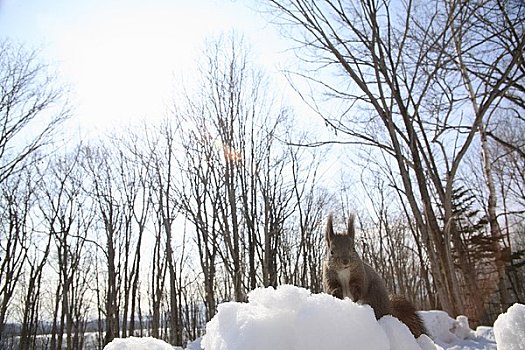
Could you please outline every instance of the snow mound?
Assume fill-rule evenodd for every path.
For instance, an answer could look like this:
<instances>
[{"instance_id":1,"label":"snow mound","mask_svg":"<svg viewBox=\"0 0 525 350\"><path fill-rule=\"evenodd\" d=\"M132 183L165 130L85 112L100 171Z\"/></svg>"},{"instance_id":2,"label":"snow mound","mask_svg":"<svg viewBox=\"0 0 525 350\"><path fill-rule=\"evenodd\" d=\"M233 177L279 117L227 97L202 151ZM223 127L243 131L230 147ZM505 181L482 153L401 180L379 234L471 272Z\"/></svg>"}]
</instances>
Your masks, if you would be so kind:
<instances>
[{"instance_id":1,"label":"snow mound","mask_svg":"<svg viewBox=\"0 0 525 350\"><path fill-rule=\"evenodd\" d=\"M458 316L455 320L443 311L419 311L429 334L414 339L407 326L394 317L387 315L377 321L371 308L367 305L360 305L348 299L340 300L326 294L311 294L308 290L288 285L276 288L260 288L253 291L248 295L248 303L227 302L219 305L217 315L207 324L205 336L188 344L186 350L246 350L346 350L351 349L386 350L496 350L496 339L498 343L498 350L525 350L525 305L515 304L497 319L494 330L490 327L478 327L476 331L469 329L468 320L465 316ZM132 337L125 339L116 339L103 350L182 350L157 339Z\"/></svg>"},{"instance_id":2,"label":"snow mound","mask_svg":"<svg viewBox=\"0 0 525 350\"><path fill-rule=\"evenodd\" d=\"M465 339L475 337L475 333L470 329L467 317L463 316L459 316L455 319L449 316L446 312L438 310L434 310L430 311L419 311L418 314L422 318L428 333L431 338L436 340L443 345L455 344Z\"/></svg>"},{"instance_id":3,"label":"snow mound","mask_svg":"<svg viewBox=\"0 0 525 350\"><path fill-rule=\"evenodd\" d=\"M430 311L419 311L418 313L423 320L429 336L433 339L438 349L452 349L456 350L465 349L488 350L496 350L496 344L492 330L492 327L479 326L475 331L469 328L468 317L460 315L455 319L449 316L446 312L438 310L432 310ZM421 344L421 336L419 342L421 347L426 350Z\"/></svg>"},{"instance_id":4,"label":"snow mound","mask_svg":"<svg viewBox=\"0 0 525 350\"><path fill-rule=\"evenodd\" d=\"M354 349L381 350L421 350L422 348L414 338L406 326L393 317L385 316L378 323L370 306L357 304L348 299L340 300L326 294L311 294L308 290L288 285L276 288L256 289L249 294L247 303L230 302L219 305L217 314L207 325L201 345L205 350L317 350L321 349L338 350L347 350L350 344ZM431 340L426 337L424 350L436 349Z\"/></svg>"},{"instance_id":5,"label":"snow mound","mask_svg":"<svg viewBox=\"0 0 525 350\"><path fill-rule=\"evenodd\" d=\"M426 334L422 334L419 338L415 339L408 327L396 318L387 314L378 321L389 340L390 348L391 349L420 350L441 350L445 349L439 346Z\"/></svg>"},{"instance_id":6,"label":"snow mound","mask_svg":"<svg viewBox=\"0 0 525 350\"><path fill-rule=\"evenodd\" d=\"M197 338L196 340L189 342L188 343L186 346L186 350L200 350L202 349L201 344L202 338Z\"/></svg>"},{"instance_id":7,"label":"snow mound","mask_svg":"<svg viewBox=\"0 0 525 350\"><path fill-rule=\"evenodd\" d=\"M127 338L116 338L105 346L103 350L174 350L173 346L161 340L155 338L149 337L145 337L141 338L137 337L131 337Z\"/></svg>"},{"instance_id":8,"label":"snow mound","mask_svg":"<svg viewBox=\"0 0 525 350\"><path fill-rule=\"evenodd\" d=\"M498 348L498 350L521 350L525 349L525 305L517 303L508 308L508 310L504 313L499 315L494 324L494 334Z\"/></svg>"}]
</instances>

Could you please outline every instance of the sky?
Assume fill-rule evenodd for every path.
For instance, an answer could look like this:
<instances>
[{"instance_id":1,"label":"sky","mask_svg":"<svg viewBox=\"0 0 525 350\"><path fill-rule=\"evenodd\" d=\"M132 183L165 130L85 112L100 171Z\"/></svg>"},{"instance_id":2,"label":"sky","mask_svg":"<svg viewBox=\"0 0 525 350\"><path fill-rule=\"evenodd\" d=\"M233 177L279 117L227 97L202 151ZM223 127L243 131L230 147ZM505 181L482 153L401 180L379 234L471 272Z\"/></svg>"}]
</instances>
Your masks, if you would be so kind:
<instances>
[{"instance_id":1,"label":"sky","mask_svg":"<svg viewBox=\"0 0 525 350\"><path fill-rule=\"evenodd\" d=\"M154 123L169 116L169 112L177 102L176 95L194 76L197 62L207 39L234 32L243 36L244 42L248 44L253 62L270 76L274 93L286 105L292 107L295 115L294 126L300 131L308 131L311 138L329 139L331 135L321 119L305 105L286 79L282 70L291 66L300 67L290 49L294 44L282 36L279 28L268 21L272 14L263 13L259 0L88 0L0 0L0 40L6 39L25 45L29 49L39 49L40 57L57 73L59 81L69 90L68 99L73 110L72 117L64 125L60 134L64 144L71 145L136 126L141 127L143 122ZM333 152L321 174L340 174L335 169L345 165L340 160L342 152ZM332 181L340 181L338 176Z\"/></svg>"},{"instance_id":2,"label":"sky","mask_svg":"<svg viewBox=\"0 0 525 350\"><path fill-rule=\"evenodd\" d=\"M121 125L140 119L159 119L165 116L167 108L178 85L190 77L206 38L233 31L244 36L251 47L257 63L278 80L285 80L279 71L286 49L286 44L278 32L254 6L256 2L235 0L152 0L148 1L128 0L92 0L88 1L70 0L0 0L0 40L6 38L33 48L39 49L43 58L58 74L59 78L70 90L75 119L82 128L93 130Z\"/></svg>"}]
</instances>

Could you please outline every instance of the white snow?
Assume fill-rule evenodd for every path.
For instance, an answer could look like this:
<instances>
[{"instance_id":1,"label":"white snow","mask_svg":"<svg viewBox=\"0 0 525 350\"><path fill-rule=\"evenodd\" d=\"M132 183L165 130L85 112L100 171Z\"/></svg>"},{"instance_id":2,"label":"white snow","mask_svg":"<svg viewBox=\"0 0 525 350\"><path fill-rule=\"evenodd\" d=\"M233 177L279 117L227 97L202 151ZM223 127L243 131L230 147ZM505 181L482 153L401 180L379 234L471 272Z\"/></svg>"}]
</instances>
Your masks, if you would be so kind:
<instances>
[{"instance_id":1,"label":"white snow","mask_svg":"<svg viewBox=\"0 0 525 350\"><path fill-rule=\"evenodd\" d=\"M256 350L329 349L333 350L347 348L350 343L357 349L365 347L370 350L378 350L388 348L388 338L376 321L372 310L369 306L340 301L326 294L312 294L305 289L289 286L282 286L277 288L257 289L249 293L249 303L226 303L219 305L218 314L207 324L206 333L201 344L205 350ZM376 336L369 337L369 333Z\"/></svg>"},{"instance_id":2,"label":"white snow","mask_svg":"<svg viewBox=\"0 0 525 350\"><path fill-rule=\"evenodd\" d=\"M409 330L407 326L402 323L396 318L387 314L386 316L382 317L378 322L382 328L382 330L386 333L389 340L391 350L392 349L420 350L421 348L412 334Z\"/></svg>"},{"instance_id":3,"label":"white snow","mask_svg":"<svg viewBox=\"0 0 525 350\"><path fill-rule=\"evenodd\" d=\"M463 316L459 316L455 319L449 316L446 312L438 310L420 311L419 314L422 317L430 337L433 339L437 349L470 350L496 350L496 343L493 336L492 327L478 327L474 332L469 326L467 317Z\"/></svg>"},{"instance_id":4,"label":"white snow","mask_svg":"<svg viewBox=\"0 0 525 350\"><path fill-rule=\"evenodd\" d=\"M259 288L249 294L247 303L230 302L221 304L215 317L207 324L205 337L187 345L188 350L247 350L340 350L344 349L393 350L496 350L496 340L499 350L525 350L525 305L515 304L505 314L501 314L493 327L478 327L475 332L469 328L468 319L464 316L458 316L455 320L443 311L424 311L420 312L429 334L414 338L407 327L393 316L385 316L377 321L371 308L367 305L360 305L348 299L340 300L325 294L311 294L308 290L288 285L275 288ZM180 350L154 338L129 338L115 340L103 350Z\"/></svg>"},{"instance_id":5,"label":"white snow","mask_svg":"<svg viewBox=\"0 0 525 350\"><path fill-rule=\"evenodd\" d=\"M500 314L494 324L494 333L496 341L498 345L498 350L525 350L525 305L521 304L515 304L508 308L507 313Z\"/></svg>"},{"instance_id":6,"label":"white snow","mask_svg":"<svg viewBox=\"0 0 525 350\"><path fill-rule=\"evenodd\" d=\"M420 311L419 314L422 317L430 337L438 342L443 348L451 344L455 344L463 340L474 336L474 332L469 328L468 319L464 316L459 316L455 319L451 318L445 311L433 310L431 311Z\"/></svg>"},{"instance_id":7,"label":"white snow","mask_svg":"<svg viewBox=\"0 0 525 350\"><path fill-rule=\"evenodd\" d=\"M195 340L191 342L190 342L186 345L186 349L189 350L201 350L201 344L202 338L199 338Z\"/></svg>"},{"instance_id":8,"label":"white snow","mask_svg":"<svg viewBox=\"0 0 525 350\"><path fill-rule=\"evenodd\" d=\"M130 337L128 338L116 338L104 347L104 350L174 350L174 347L167 343L161 340L150 337Z\"/></svg>"},{"instance_id":9,"label":"white snow","mask_svg":"<svg viewBox=\"0 0 525 350\"><path fill-rule=\"evenodd\" d=\"M204 350L268 350L337 350L348 349L350 344L353 349L410 350L472 349L481 350L496 350L496 345L493 339L482 337L488 333L485 329L478 334L469 328L467 318L462 315L455 320L442 311L420 312L431 337L424 335L416 340L405 325L392 316L385 316L377 321L371 308L367 305L360 305L348 299L341 300L325 294L311 294L308 290L288 285L275 288L257 289L248 294L248 303L238 303L232 302L219 305L218 314L207 324L206 333L201 343Z\"/></svg>"}]
</instances>

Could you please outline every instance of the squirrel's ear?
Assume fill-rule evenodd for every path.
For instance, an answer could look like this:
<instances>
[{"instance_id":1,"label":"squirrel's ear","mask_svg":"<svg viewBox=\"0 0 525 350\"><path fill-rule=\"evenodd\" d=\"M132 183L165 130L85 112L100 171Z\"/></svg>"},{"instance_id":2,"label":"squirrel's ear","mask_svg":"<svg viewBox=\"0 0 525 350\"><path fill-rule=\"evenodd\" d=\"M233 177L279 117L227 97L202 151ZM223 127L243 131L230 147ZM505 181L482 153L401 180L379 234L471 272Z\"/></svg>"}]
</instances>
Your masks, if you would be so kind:
<instances>
[{"instance_id":1,"label":"squirrel's ear","mask_svg":"<svg viewBox=\"0 0 525 350\"><path fill-rule=\"evenodd\" d=\"M355 218L355 214L353 213L349 215L347 230L347 235L350 237L352 244L353 245L355 237L355 222L354 224Z\"/></svg>"},{"instance_id":2,"label":"squirrel's ear","mask_svg":"<svg viewBox=\"0 0 525 350\"><path fill-rule=\"evenodd\" d=\"M333 221L332 214L329 214L327 221L325 233L325 239L327 243L330 243L334 235L333 226Z\"/></svg>"}]
</instances>

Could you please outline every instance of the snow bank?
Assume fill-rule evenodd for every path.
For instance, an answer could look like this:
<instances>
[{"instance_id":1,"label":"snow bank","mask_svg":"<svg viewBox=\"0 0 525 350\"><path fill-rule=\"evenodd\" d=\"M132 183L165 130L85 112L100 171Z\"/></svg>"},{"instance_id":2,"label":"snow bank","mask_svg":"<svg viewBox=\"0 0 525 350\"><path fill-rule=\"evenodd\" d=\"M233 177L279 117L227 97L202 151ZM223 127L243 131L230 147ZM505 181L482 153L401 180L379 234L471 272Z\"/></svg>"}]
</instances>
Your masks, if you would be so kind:
<instances>
[{"instance_id":1,"label":"snow bank","mask_svg":"<svg viewBox=\"0 0 525 350\"><path fill-rule=\"evenodd\" d=\"M498 317L494 324L494 333L497 345L499 350L521 350L525 349L525 305L521 304L515 304L508 308L507 312L500 315Z\"/></svg>"},{"instance_id":2,"label":"snow bank","mask_svg":"<svg viewBox=\"0 0 525 350\"><path fill-rule=\"evenodd\" d=\"M513 306L497 320L493 331L491 327L479 327L475 332L469 328L468 319L464 316L458 316L455 320L442 311L425 311L419 312L431 337L423 335L416 340L405 325L392 316L385 316L377 321L371 308L367 305L360 305L348 300L340 300L325 294L312 294L306 289L286 285L276 288L257 289L248 294L249 303L230 302L219 305L217 315L207 324L205 337L187 345L187 350L220 350L344 350L350 349L385 350L496 350L496 339L498 343L498 350L525 349L525 306L517 304ZM114 339L104 350L180 350L162 341L151 338Z\"/></svg>"},{"instance_id":3,"label":"snow bank","mask_svg":"<svg viewBox=\"0 0 525 350\"><path fill-rule=\"evenodd\" d=\"M378 323L371 308L367 305L360 305L348 300L340 300L325 294L312 294L306 289L287 285L276 288L257 289L249 293L249 303L226 303L219 305L218 313L208 324L201 345L205 350L317 350L321 349L338 350L347 350L350 344L354 349L380 350L420 350L421 348L411 334L407 327L391 316L385 317Z\"/></svg>"},{"instance_id":4,"label":"snow bank","mask_svg":"<svg viewBox=\"0 0 525 350\"><path fill-rule=\"evenodd\" d=\"M139 337L131 337L127 338L116 338L111 342L104 347L104 350L174 350L174 347L167 343L161 340L149 337L137 338Z\"/></svg>"},{"instance_id":5,"label":"snow bank","mask_svg":"<svg viewBox=\"0 0 525 350\"><path fill-rule=\"evenodd\" d=\"M476 337L474 331L469 328L467 316L459 316L455 319L449 316L446 312L438 310L433 310L431 311L419 311L420 318L422 318L430 337L435 340L442 346L456 344L464 339Z\"/></svg>"},{"instance_id":6,"label":"snow bank","mask_svg":"<svg viewBox=\"0 0 525 350\"><path fill-rule=\"evenodd\" d=\"M200 350L202 349L201 344L202 338L199 338L195 340L191 342L189 342L186 346L186 350Z\"/></svg>"},{"instance_id":7,"label":"snow bank","mask_svg":"<svg viewBox=\"0 0 525 350\"><path fill-rule=\"evenodd\" d=\"M433 339L432 343L437 350L445 349L464 350L470 349L475 350L496 350L496 344L493 333L492 327L479 326L475 331L469 328L468 317L460 315L455 319L449 316L446 312L438 310L432 310L430 311L419 311L418 313L423 320L429 336ZM426 350L430 345L422 345L422 337L417 341L422 349Z\"/></svg>"},{"instance_id":8,"label":"snow bank","mask_svg":"<svg viewBox=\"0 0 525 350\"><path fill-rule=\"evenodd\" d=\"M381 327L388 337L391 349L419 350L423 349L428 350L426 349L432 350L436 349L435 348L430 340L429 347L422 347L416 340L406 325L402 323L396 318L387 314L386 316L382 317L378 322ZM421 337L426 338L426 335Z\"/></svg>"}]
</instances>

